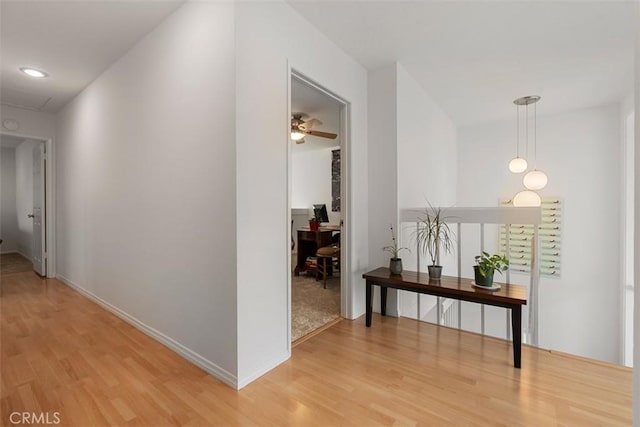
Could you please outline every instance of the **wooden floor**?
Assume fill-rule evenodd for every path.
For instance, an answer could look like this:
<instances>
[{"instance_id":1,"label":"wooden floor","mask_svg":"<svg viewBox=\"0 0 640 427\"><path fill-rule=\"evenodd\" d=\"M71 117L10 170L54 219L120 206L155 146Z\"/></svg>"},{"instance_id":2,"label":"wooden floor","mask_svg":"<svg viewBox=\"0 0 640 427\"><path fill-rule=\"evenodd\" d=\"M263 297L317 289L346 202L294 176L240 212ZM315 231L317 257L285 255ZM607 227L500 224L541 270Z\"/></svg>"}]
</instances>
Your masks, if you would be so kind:
<instances>
[{"instance_id":1,"label":"wooden floor","mask_svg":"<svg viewBox=\"0 0 640 427\"><path fill-rule=\"evenodd\" d=\"M32 262L20 254L18 253L9 253L0 255L0 276L10 274L21 272L28 272L33 270L33 266Z\"/></svg>"},{"instance_id":2,"label":"wooden floor","mask_svg":"<svg viewBox=\"0 0 640 427\"><path fill-rule=\"evenodd\" d=\"M291 359L237 393L56 280L43 280L28 272L2 277L1 326L1 425L8 425L11 412L46 412L52 421L56 411L63 426L255 425L280 426L500 425L550 426L631 425L631 371L627 369L525 347L522 370L513 369L510 344L497 340L404 319L374 317L373 328L365 328L363 319L341 322L295 347Z\"/></svg>"}]
</instances>

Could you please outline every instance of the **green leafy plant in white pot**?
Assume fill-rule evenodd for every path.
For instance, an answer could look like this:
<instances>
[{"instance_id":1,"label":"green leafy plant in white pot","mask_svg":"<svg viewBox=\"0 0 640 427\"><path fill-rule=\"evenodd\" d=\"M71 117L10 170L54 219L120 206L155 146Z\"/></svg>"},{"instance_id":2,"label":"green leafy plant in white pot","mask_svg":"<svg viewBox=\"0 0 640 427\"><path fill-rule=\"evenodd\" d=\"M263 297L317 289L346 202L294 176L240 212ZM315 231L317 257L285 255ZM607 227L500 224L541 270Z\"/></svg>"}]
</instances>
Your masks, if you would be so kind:
<instances>
[{"instance_id":1,"label":"green leafy plant in white pot","mask_svg":"<svg viewBox=\"0 0 640 427\"><path fill-rule=\"evenodd\" d=\"M440 261L440 256L444 254L450 254L453 249L453 233L446 221L445 211L441 207L435 208L430 203L423 217L418 217L419 224L416 235L418 246L422 252L429 256L431 263L428 267L429 277L438 281L442 275L442 266L438 264Z\"/></svg>"},{"instance_id":2,"label":"green leafy plant in white pot","mask_svg":"<svg viewBox=\"0 0 640 427\"><path fill-rule=\"evenodd\" d=\"M483 251L481 255L475 256L476 265L474 267L475 285L489 288L493 287L493 280L495 271L497 271L501 274L508 269L509 263L508 259L503 255L494 254L492 255Z\"/></svg>"},{"instance_id":3,"label":"green leafy plant in white pot","mask_svg":"<svg viewBox=\"0 0 640 427\"><path fill-rule=\"evenodd\" d=\"M397 242L394 230L392 225L390 225L390 229L392 240L391 245L383 247L382 250L390 253L391 255L389 268L392 274L401 274L403 270L402 261L398 254L403 250L409 251L409 249L404 247L399 248Z\"/></svg>"}]
</instances>

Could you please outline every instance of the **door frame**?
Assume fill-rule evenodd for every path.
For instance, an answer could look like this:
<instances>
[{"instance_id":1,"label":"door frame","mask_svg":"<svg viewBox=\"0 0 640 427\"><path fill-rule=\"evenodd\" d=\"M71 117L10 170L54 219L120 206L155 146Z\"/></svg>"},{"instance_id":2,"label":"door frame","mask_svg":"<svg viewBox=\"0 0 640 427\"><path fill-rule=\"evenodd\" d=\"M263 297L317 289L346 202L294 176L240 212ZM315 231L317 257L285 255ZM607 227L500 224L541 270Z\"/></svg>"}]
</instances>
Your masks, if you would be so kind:
<instances>
[{"instance_id":1,"label":"door frame","mask_svg":"<svg viewBox=\"0 0 640 427\"><path fill-rule=\"evenodd\" d=\"M341 231L341 294L340 317L351 318L352 307L351 250L352 245L351 236L351 201L350 186L351 178L350 174L351 164L350 142L351 138L351 105L348 100L332 91L297 68L288 63L287 84L287 111L286 122L287 154L287 221L286 225L287 245L287 298L288 302L287 309L287 342L289 354L291 354L291 337L292 315L291 303L292 293L291 251L290 246L292 235L291 225L292 193L292 142L290 137L291 115L291 82L294 78L330 97L340 104L340 110L341 190L341 220L342 224Z\"/></svg>"},{"instance_id":2,"label":"door frame","mask_svg":"<svg viewBox=\"0 0 640 427\"><path fill-rule=\"evenodd\" d=\"M56 243L55 226L56 222L55 217L55 163L53 138L26 134L18 132L10 132L2 130L0 135L4 135L34 140L44 142L46 155L45 160L46 168L44 176L45 180L45 195L44 223L46 244L45 248L46 260L46 278L56 278Z\"/></svg>"}]
</instances>

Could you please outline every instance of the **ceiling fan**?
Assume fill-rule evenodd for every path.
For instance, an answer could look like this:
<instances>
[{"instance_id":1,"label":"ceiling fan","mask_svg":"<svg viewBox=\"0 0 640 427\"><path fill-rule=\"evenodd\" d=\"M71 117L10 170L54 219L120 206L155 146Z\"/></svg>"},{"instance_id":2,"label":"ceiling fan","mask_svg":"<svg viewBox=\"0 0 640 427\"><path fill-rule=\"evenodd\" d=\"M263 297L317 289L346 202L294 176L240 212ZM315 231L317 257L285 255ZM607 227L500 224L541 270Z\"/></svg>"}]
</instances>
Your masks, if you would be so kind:
<instances>
[{"instance_id":1,"label":"ceiling fan","mask_svg":"<svg viewBox=\"0 0 640 427\"><path fill-rule=\"evenodd\" d=\"M317 125L323 125L320 120L313 118L306 121L302 119L310 116L304 113L293 113L291 123L291 138L298 144L305 143L304 137L307 135L315 136L330 139L336 139L337 135L338 134L313 130L311 129Z\"/></svg>"}]
</instances>

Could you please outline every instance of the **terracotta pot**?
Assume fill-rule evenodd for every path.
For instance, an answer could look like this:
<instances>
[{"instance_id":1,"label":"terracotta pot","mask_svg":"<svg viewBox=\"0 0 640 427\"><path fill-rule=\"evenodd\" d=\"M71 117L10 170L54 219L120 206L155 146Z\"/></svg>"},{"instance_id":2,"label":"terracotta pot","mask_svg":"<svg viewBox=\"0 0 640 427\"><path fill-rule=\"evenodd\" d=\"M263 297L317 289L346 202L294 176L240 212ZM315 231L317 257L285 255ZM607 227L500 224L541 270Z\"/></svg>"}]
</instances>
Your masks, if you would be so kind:
<instances>
[{"instance_id":1,"label":"terracotta pot","mask_svg":"<svg viewBox=\"0 0 640 427\"><path fill-rule=\"evenodd\" d=\"M309 226L311 231L317 231L319 228L320 223L319 222L314 220L310 220L309 222Z\"/></svg>"}]
</instances>

